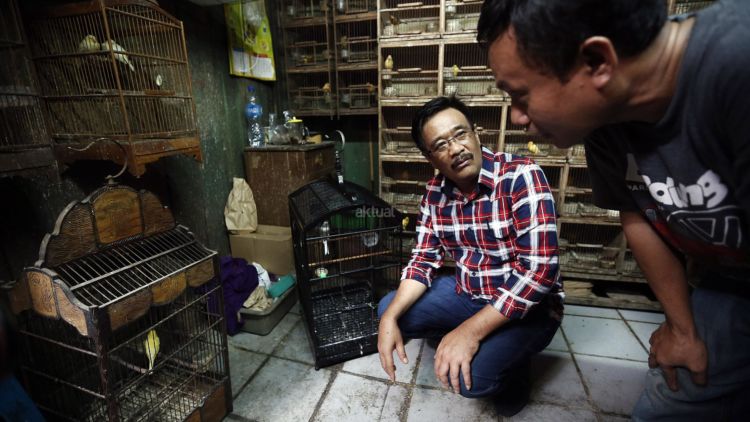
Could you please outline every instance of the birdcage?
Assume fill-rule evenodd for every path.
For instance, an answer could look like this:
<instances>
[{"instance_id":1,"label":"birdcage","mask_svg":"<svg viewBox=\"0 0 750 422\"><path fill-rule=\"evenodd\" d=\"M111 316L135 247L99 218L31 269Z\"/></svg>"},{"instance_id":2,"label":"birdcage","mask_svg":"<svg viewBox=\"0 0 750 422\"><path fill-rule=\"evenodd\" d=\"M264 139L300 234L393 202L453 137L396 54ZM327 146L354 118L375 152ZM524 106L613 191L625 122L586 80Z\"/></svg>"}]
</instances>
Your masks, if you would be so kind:
<instances>
[{"instance_id":1,"label":"birdcage","mask_svg":"<svg viewBox=\"0 0 750 422\"><path fill-rule=\"evenodd\" d=\"M503 151L514 154L528 156L537 161L554 162L564 163L568 161L569 150L556 147L544 138L536 134L527 132L527 127L515 124L511 120L510 113L507 113Z\"/></svg>"},{"instance_id":2,"label":"birdcage","mask_svg":"<svg viewBox=\"0 0 750 422\"><path fill-rule=\"evenodd\" d=\"M560 201L561 183L564 171L564 164L556 163L549 163L541 162L537 163L545 175L549 186L554 198L557 207L559 208ZM559 215L559 209L557 211Z\"/></svg>"},{"instance_id":3,"label":"birdcage","mask_svg":"<svg viewBox=\"0 0 750 422\"><path fill-rule=\"evenodd\" d=\"M381 57L385 60L382 64L383 68L381 72L382 84L381 97L386 98L423 97L431 98L438 95L438 55L439 45L426 45L417 49L408 47L381 47Z\"/></svg>"},{"instance_id":4,"label":"birdcage","mask_svg":"<svg viewBox=\"0 0 750 422\"><path fill-rule=\"evenodd\" d=\"M50 165L53 161L50 140L47 134L35 82L35 73L31 62L17 5L14 0L0 0L0 173L15 171Z\"/></svg>"},{"instance_id":5,"label":"birdcage","mask_svg":"<svg viewBox=\"0 0 750 422\"><path fill-rule=\"evenodd\" d=\"M359 186L349 183L339 185L322 179L309 184L290 194L289 202L299 296L315 361L316 368L333 364L376 351L378 326L377 305L379 298L398 285L402 263L400 236L402 220L400 213Z\"/></svg>"},{"instance_id":6,"label":"birdcage","mask_svg":"<svg viewBox=\"0 0 750 422\"><path fill-rule=\"evenodd\" d=\"M481 49L478 43L473 43L446 44L444 52L443 75L444 94L449 95L456 95L460 97L471 97L502 96L502 92L496 86L492 71L487 65L486 52Z\"/></svg>"},{"instance_id":7,"label":"birdcage","mask_svg":"<svg viewBox=\"0 0 750 422\"><path fill-rule=\"evenodd\" d=\"M469 1L446 0L444 8L445 20L444 35L459 35L468 32L476 32L482 5L482 1Z\"/></svg>"},{"instance_id":8,"label":"birdcage","mask_svg":"<svg viewBox=\"0 0 750 422\"><path fill-rule=\"evenodd\" d=\"M394 162L383 162L381 176L381 185L384 190L383 199L385 199L397 209L402 212L415 215L419 214L419 207L421 199L425 192L426 183L435 176L435 171L431 165L427 162L411 163L407 166L400 162L392 161Z\"/></svg>"},{"instance_id":9,"label":"birdcage","mask_svg":"<svg viewBox=\"0 0 750 422\"><path fill-rule=\"evenodd\" d=\"M576 167L570 166L564 196L559 203L559 213L564 216L568 217L589 218L619 222L619 212L600 208L594 205L594 199L590 181L589 170L584 167Z\"/></svg>"},{"instance_id":10,"label":"birdcage","mask_svg":"<svg viewBox=\"0 0 750 422\"><path fill-rule=\"evenodd\" d=\"M645 277L640 268L633 255L632 251L629 248L624 251L624 257L620 266L618 270L619 273L625 276L643 279Z\"/></svg>"},{"instance_id":11,"label":"birdcage","mask_svg":"<svg viewBox=\"0 0 750 422\"><path fill-rule=\"evenodd\" d=\"M375 15L371 14L363 17L341 16L335 16L336 28L337 66L339 70L345 69L352 70L365 68L370 69L377 69L377 32Z\"/></svg>"},{"instance_id":12,"label":"birdcage","mask_svg":"<svg viewBox=\"0 0 750 422\"><path fill-rule=\"evenodd\" d=\"M413 2L398 0L384 0L380 10L380 32L381 38L400 38L405 39L418 37L439 36L440 6L440 0L425 0L417 2Z\"/></svg>"},{"instance_id":13,"label":"birdcage","mask_svg":"<svg viewBox=\"0 0 750 422\"><path fill-rule=\"evenodd\" d=\"M354 14L372 12L377 10L377 4L375 0L332 0L335 5L335 12L338 14Z\"/></svg>"},{"instance_id":14,"label":"birdcage","mask_svg":"<svg viewBox=\"0 0 750 422\"><path fill-rule=\"evenodd\" d=\"M501 127L500 123L503 109L503 106L472 105L469 109L474 125L475 132L479 139L481 145L493 151L498 151L500 148L500 131Z\"/></svg>"},{"instance_id":15,"label":"birdcage","mask_svg":"<svg viewBox=\"0 0 750 422\"><path fill-rule=\"evenodd\" d=\"M131 174L142 175L146 164L167 155L186 154L200 160L201 156L186 48L182 23L148 0L95 0L30 11L28 23L29 42L37 71L41 93L44 100L47 123L59 160L67 162L83 159L104 159L127 164Z\"/></svg>"},{"instance_id":16,"label":"birdcage","mask_svg":"<svg viewBox=\"0 0 750 422\"><path fill-rule=\"evenodd\" d=\"M287 23L292 20L301 20L325 16L328 11L328 1L312 0L284 0L278 3L281 7L281 15Z\"/></svg>"},{"instance_id":17,"label":"birdcage","mask_svg":"<svg viewBox=\"0 0 750 422\"><path fill-rule=\"evenodd\" d=\"M369 81L377 77L375 72L362 73L358 72L348 72L346 75L339 74L339 84L338 88L339 92L338 97L340 102L339 107L340 114L376 114L377 98L376 96L377 87ZM364 80L368 81L363 83Z\"/></svg>"},{"instance_id":18,"label":"birdcage","mask_svg":"<svg viewBox=\"0 0 750 422\"><path fill-rule=\"evenodd\" d=\"M407 156L420 156L421 152L416 146L411 137L411 119L417 111L417 107L392 106L394 107L383 107L381 111L381 154Z\"/></svg>"},{"instance_id":19,"label":"birdcage","mask_svg":"<svg viewBox=\"0 0 750 422\"><path fill-rule=\"evenodd\" d=\"M591 224L587 222L565 219L561 219L559 234L559 255L561 270L570 272L591 274L617 275L617 259L623 249L624 237L621 227L616 224Z\"/></svg>"},{"instance_id":20,"label":"birdcage","mask_svg":"<svg viewBox=\"0 0 750 422\"><path fill-rule=\"evenodd\" d=\"M221 286L214 278L216 253L201 246L187 228L175 224L171 214L152 193L109 184L82 201L70 204L59 216L54 232L46 236L40 248L40 259L34 266L25 269L20 280L6 291L12 311L17 315L22 341L20 374L28 392L49 420L115 421L178 420L219 421L231 410L231 394Z\"/></svg>"},{"instance_id":21,"label":"birdcage","mask_svg":"<svg viewBox=\"0 0 750 422\"><path fill-rule=\"evenodd\" d=\"M289 95L289 100L292 105L292 109L300 116L311 115L332 115L336 105L336 93L328 72L322 72L300 73L288 74L288 79L289 85L288 89Z\"/></svg>"},{"instance_id":22,"label":"birdcage","mask_svg":"<svg viewBox=\"0 0 750 422\"><path fill-rule=\"evenodd\" d=\"M670 14L682 14L697 11L706 7L714 3L714 0L707 1L703 0L670 0Z\"/></svg>"}]
</instances>

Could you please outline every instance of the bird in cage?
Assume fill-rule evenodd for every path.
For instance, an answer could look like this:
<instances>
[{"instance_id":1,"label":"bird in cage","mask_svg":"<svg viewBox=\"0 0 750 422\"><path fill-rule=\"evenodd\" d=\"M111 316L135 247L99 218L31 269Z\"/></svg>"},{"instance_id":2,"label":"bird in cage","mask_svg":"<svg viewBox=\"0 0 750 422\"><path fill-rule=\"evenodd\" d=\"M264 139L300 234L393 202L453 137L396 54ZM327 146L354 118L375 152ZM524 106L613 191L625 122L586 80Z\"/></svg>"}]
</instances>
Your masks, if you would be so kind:
<instances>
[{"instance_id":1,"label":"bird in cage","mask_svg":"<svg viewBox=\"0 0 750 422\"><path fill-rule=\"evenodd\" d=\"M149 371L152 371L154 362L159 351L160 344L160 340L155 330L151 329L148 333L146 338L143 342L144 347L146 355L149 361Z\"/></svg>"},{"instance_id":2,"label":"bird in cage","mask_svg":"<svg viewBox=\"0 0 750 422\"><path fill-rule=\"evenodd\" d=\"M384 64L384 68L387 70L392 70L394 66L394 61L391 55L388 55L385 60Z\"/></svg>"},{"instance_id":3,"label":"bird in cage","mask_svg":"<svg viewBox=\"0 0 750 422\"><path fill-rule=\"evenodd\" d=\"M533 141L529 141L527 144L527 149L528 149L530 153L535 154L539 153L540 149L539 148Z\"/></svg>"},{"instance_id":4,"label":"bird in cage","mask_svg":"<svg viewBox=\"0 0 750 422\"><path fill-rule=\"evenodd\" d=\"M97 39L94 35L89 34L85 36L83 40L79 43L78 52L92 52L100 50L100 44Z\"/></svg>"},{"instance_id":5,"label":"bird in cage","mask_svg":"<svg viewBox=\"0 0 750 422\"><path fill-rule=\"evenodd\" d=\"M327 82L323 85L322 90L324 94L324 101L328 104L332 103L331 92L331 86L330 82Z\"/></svg>"},{"instance_id":6,"label":"bird in cage","mask_svg":"<svg viewBox=\"0 0 750 422\"><path fill-rule=\"evenodd\" d=\"M128 66L132 72L136 70L126 54L121 54L127 52L123 47L118 44L113 40L107 40L106 42L102 43L100 47L102 51L110 51L110 45L111 47L111 51L116 52L114 56L116 60Z\"/></svg>"},{"instance_id":7,"label":"bird in cage","mask_svg":"<svg viewBox=\"0 0 750 422\"><path fill-rule=\"evenodd\" d=\"M392 14L389 14L389 20L390 22L394 27L399 25L401 23L400 19L396 16Z\"/></svg>"},{"instance_id":8,"label":"bird in cage","mask_svg":"<svg viewBox=\"0 0 750 422\"><path fill-rule=\"evenodd\" d=\"M366 85L368 93L372 93L375 92L376 88L372 83L368 82L367 81Z\"/></svg>"},{"instance_id":9,"label":"bird in cage","mask_svg":"<svg viewBox=\"0 0 750 422\"><path fill-rule=\"evenodd\" d=\"M451 69L454 78L456 78L457 77L460 71L460 68L457 66L459 65L454 64Z\"/></svg>"}]
</instances>

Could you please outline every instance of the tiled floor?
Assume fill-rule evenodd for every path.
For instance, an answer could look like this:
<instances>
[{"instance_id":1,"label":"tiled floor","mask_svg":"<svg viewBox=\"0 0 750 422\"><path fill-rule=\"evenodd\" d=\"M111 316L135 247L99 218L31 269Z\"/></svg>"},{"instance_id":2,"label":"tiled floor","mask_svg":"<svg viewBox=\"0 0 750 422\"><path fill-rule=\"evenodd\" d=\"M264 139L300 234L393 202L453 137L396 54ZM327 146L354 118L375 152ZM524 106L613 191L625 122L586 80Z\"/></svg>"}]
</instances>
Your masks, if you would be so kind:
<instances>
[{"instance_id":1,"label":"tiled floor","mask_svg":"<svg viewBox=\"0 0 750 422\"><path fill-rule=\"evenodd\" d=\"M250 421L433 421L446 420L471 421L501 421L488 401L467 399L443 389L435 378L432 368L435 349L425 341L413 340L406 345L408 364L397 363L397 383L389 383L375 354L316 371L302 320L296 305L268 336L259 336L243 333L230 338L230 361L235 410L225 420ZM662 314L567 305L564 323L547 349L535 358L532 365L533 385L531 403L510 421L625 421L641 391L647 367L647 348L649 335L664 319Z\"/></svg>"}]
</instances>

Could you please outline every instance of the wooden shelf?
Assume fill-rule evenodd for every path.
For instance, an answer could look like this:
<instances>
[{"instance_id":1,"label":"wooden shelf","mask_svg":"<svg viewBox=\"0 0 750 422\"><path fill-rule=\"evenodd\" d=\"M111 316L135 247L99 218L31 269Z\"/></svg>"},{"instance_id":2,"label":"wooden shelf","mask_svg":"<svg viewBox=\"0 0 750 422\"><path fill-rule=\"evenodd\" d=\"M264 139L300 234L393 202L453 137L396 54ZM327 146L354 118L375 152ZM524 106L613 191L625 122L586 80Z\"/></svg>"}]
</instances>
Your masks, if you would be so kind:
<instances>
[{"instance_id":1,"label":"wooden shelf","mask_svg":"<svg viewBox=\"0 0 750 422\"><path fill-rule=\"evenodd\" d=\"M298 74L319 73L327 73L332 70L330 66L326 64L320 64L322 65L299 66L287 67L287 72L290 74Z\"/></svg>"},{"instance_id":2,"label":"wooden shelf","mask_svg":"<svg viewBox=\"0 0 750 422\"><path fill-rule=\"evenodd\" d=\"M384 8L380 9L380 13L386 13L403 11L412 10L423 10L436 9L440 9L441 5L438 4L434 5L419 5L403 7L389 8Z\"/></svg>"},{"instance_id":3,"label":"wooden shelf","mask_svg":"<svg viewBox=\"0 0 750 422\"><path fill-rule=\"evenodd\" d=\"M282 18L282 27L287 28L296 28L316 26L325 26L328 22L328 18L325 16L320 16L316 17L311 17L289 18Z\"/></svg>"},{"instance_id":4,"label":"wooden shelf","mask_svg":"<svg viewBox=\"0 0 750 422\"><path fill-rule=\"evenodd\" d=\"M440 34L432 34L426 35L405 35L401 36L397 35L391 36L380 36L378 40L381 47L386 48L404 48L422 46L440 45L441 41Z\"/></svg>"},{"instance_id":5,"label":"wooden shelf","mask_svg":"<svg viewBox=\"0 0 750 422\"><path fill-rule=\"evenodd\" d=\"M340 108L338 110L338 115L377 115L378 111L377 107L372 107L370 108L360 108L356 109Z\"/></svg>"},{"instance_id":6,"label":"wooden shelf","mask_svg":"<svg viewBox=\"0 0 750 422\"><path fill-rule=\"evenodd\" d=\"M617 308L654 311L662 311L662 308L657 301L648 302L630 301L605 297L594 297L590 296L584 297L566 295L565 302L567 304L605 307L612 308Z\"/></svg>"},{"instance_id":7,"label":"wooden shelf","mask_svg":"<svg viewBox=\"0 0 750 422\"><path fill-rule=\"evenodd\" d=\"M597 280L621 282L646 284L647 282L645 278L632 275L618 274L609 274L589 272L585 272L573 270L567 270L561 267L561 274L564 278L589 281L597 281Z\"/></svg>"},{"instance_id":8,"label":"wooden shelf","mask_svg":"<svg viewBox=\"0 0 750 422\"><path fill-rule=\"evenodd\" d=\"M393 162L405 162L403 163L416 162L423 163L427 164L428 162L426 158L420 154L403 154L386 152L382 152L380 156L382 161Z\"/></svg>"},{"instance_id":9,"label":"wooden shelf","mask_svg":"<svg viewBox=\"0 0 750 422\"><path fill-rule=\"evenodd\" d=\"M377 14L376 10L371 12L366 12L340 15L336 14L334 17L334 22L336 23L359 22L377 20Z\"/></svg>"},{"instance_id":10,"label":"wooden shelf","mask_svg":"<svg viewBox=\"0 0 750 422\"><path fill-rule=\"evenodd\" d=\"M329 117L327 116L333 117L335 113L333 109L321 109L317 110L305 110L295 111L295 115L298 117L307 117L324 116Z\"/></svg>"},{"instance_id":11,"label":"wooden shelf","mask_svg":"<svg viewBox=\"0 0 750 422\"><path fill-rule=\"evenodd\" d=\"M337 63L337 71L352 71L373 70L378 70L378 63L375 61L369 61L371 62L349 63Z\"/></svg>"},{"instance_id":12,"label":"wooden shelf","mask_svg":"<svg viewBox=\"0 0 750 422\"><path fill-rule=\"evenodd\" d=\"M615 219L611 219L607 217L581 217L563 216L558 218L558 222L565 223L581 224L600 225L616 226L620 226L620 222L619 218Z\"/></svg>"}]
</instances>

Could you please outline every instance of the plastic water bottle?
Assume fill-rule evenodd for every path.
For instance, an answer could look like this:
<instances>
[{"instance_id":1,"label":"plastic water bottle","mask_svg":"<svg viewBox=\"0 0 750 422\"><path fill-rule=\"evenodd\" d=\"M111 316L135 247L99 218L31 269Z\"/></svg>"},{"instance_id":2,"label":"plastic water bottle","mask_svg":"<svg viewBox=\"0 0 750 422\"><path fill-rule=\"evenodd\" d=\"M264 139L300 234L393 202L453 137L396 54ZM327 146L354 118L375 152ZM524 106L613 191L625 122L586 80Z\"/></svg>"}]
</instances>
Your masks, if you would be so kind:
<instances>
[{"instance_id":1,"label":"plastic water bottle","mask_svg":"<svg viewBox=\"0 0 750 422\"><path fill-rule=\"evenodd\" d=\"M262 106L256 102L255 91L255 86L248 86L249 100L245 107L245 115L247 123L247 134L248 142L251 147L259 147L264 145L264 138L260 122L263 114Z\"/></svg>"}]
</instances>

